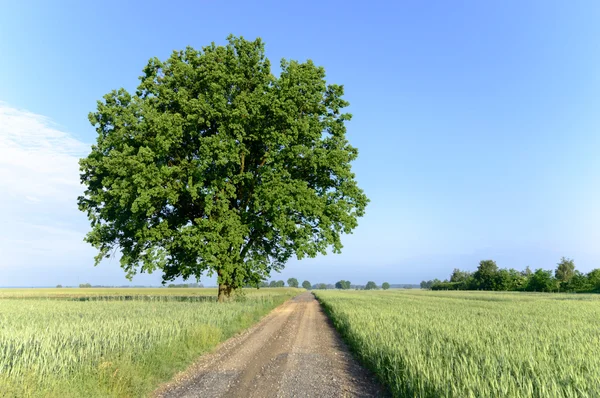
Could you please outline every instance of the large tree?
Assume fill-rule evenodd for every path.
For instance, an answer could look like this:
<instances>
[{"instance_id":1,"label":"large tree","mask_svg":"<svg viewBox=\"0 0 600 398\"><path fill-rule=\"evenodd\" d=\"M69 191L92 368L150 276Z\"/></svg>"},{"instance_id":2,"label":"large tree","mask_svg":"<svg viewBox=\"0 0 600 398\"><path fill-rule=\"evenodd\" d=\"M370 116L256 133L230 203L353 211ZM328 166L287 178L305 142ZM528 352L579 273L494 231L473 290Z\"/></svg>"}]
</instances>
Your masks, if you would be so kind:
<instances>
[{"instance_id":1,"label":"large tree","mask_svg":"<svg viewBox=\"0 0 600 398\"><path fill-rule=\"evenodd\" d=\"M175 52L165 61L152 58L143 71L137 91L133 95L121 88L106 95L89 118L98 133L97 142L88 156L80 161L81 179L87 190L79 199L79 208L89 216L92 229L85 239L98 249L96 264L119 248L121 265L130 277L139 272L162 271L163 281L217 274L220 300L224 300L235 289L248 284L257 285L274 271L282 269L287 260L294 255L299 259L342 250L340 235L353 231L368 201L351 170L351 162L357 158L357 150L347 142L345 122L352 116L342 111L348 104L343 98L343 86L325 83L325 70L311 62L281 61L281 75L273 76L261 39L252 41L230 36L226 46L210 45L199 51L191 48Z\"/></svg>"}]
</instances>

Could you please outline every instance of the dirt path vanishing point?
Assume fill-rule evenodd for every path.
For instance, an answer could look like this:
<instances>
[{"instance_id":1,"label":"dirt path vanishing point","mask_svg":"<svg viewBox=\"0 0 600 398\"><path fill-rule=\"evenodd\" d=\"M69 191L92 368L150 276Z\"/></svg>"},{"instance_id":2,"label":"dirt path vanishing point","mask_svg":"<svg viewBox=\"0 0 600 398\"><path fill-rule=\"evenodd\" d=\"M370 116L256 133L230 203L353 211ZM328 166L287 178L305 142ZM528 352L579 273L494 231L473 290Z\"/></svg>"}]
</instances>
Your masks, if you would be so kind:
<instances>
[{"instance_id":1,"label":"dirt path vanishing point","mask_svg":"<svg viewBox=\"0 0 600 398\"><path fill-rule=\"evenodd\" d=\"M212 353L204 356L192 367L156 391L155 397L173 398L213 397L386 397L385 390L353 358L312 294L306 291L278 307L256 325L241 334L226 341Z\"/></svg>"}]
</instances>

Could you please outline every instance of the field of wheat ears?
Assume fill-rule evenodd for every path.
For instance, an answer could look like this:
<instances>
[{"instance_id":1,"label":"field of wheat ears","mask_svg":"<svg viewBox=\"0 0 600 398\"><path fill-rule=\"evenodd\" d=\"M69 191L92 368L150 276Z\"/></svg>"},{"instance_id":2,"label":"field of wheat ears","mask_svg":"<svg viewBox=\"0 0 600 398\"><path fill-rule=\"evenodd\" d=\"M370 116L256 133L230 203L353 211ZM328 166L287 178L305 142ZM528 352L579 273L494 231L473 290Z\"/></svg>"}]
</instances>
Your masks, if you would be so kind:
<instances>
[{"instance_id":1,"label":"field of wheat ears","mask_svg":"<svg viewBox=\"0 0 600 398\"><path fill-rule=\"evenodd\" d=\"M600 295L478 292L437 292L414 290L391 290L387 291L315 291L337 328L360 360L375 373L395 397L597 397L600 391Z\"/></svg>"},{"instance_id":2,"label":"field of wheat ears","mask_svg":"<svg viewBox=\"0 0 600 398\"><path fill-rule=\"evenodd\" d=\"M200 355L234 334L254 323L275 307L302 290L291 288L251 290L229 303L216 304L216 289L6 289L0 290L0 396L15 397L130 397L145 396L160 384L188 366Z\"/></svg>"}]
</instances>

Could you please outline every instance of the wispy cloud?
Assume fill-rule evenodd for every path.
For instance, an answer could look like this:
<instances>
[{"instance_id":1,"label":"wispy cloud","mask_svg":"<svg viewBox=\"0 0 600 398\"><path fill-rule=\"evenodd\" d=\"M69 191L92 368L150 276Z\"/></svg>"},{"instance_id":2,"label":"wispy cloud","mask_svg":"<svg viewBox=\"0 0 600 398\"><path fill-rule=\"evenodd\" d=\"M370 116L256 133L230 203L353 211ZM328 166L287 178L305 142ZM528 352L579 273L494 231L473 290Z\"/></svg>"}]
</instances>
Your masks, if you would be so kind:
<instances>
[{"instance_id":1,"label":"wispy cloud","mask_svg":"<svg viewBox=\"0 0 600 398\"><path fill-rule=\"evenodd\" d=\"M90 249L83 241L87 225L84 215L77 210L76 199L83 191L79 181L78 159L89 151L90 146L58 127L48 118L24 110L16 109L0 101L0 205L4 211L0 223L0 268L11 269L26 266L37 266L53 268L59 273L61 265L84 261L91 264L92 256ZM35 281L35 275L26 276ZM43 284L43 280L36 283Z\"/></svg>"},{"instance_id":2,"label":"wispy cloud","mask_svg":"<svg viewBox=\"0 0 600 398\"><path fill-rule=\"evenodd\" d=\"M4 103L0 103L0 190L13 197L33 202L45 200L60 201L73 201L80 191L78 169L78 159L89 150L89 145L77 140L71 135L59 129L46 117L10 107Z\"/></svg>"}]
</instances>

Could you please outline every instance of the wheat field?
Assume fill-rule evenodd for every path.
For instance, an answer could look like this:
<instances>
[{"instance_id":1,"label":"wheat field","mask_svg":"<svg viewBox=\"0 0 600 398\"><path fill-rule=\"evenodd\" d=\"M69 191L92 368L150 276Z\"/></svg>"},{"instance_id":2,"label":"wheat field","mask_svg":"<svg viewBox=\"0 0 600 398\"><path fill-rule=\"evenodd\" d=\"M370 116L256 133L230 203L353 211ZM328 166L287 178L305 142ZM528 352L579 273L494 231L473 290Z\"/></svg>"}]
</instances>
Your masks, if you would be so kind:
<instances>
[{"instance_id":1,"label":"wheat field","mask_svg":"<svg viewBox=\"0 0 600 398\"><path fill-rule=\"evenodd\" d=\"M213 289L159 289L163 294L156 295L148 289L131 290L72 289L66 294L58 290L26 289L22 291L7 289L0 292L0 396L69 397L120 396L124 397L143 396L184 368L200 355L240 330L246 328L283 301L298 293L299 289L269 289L253 290L233 302L221 304L216 303ZM210 300L194 300L194 297L213 294ZM180 300L188 294L189 300Z\"/></svg>"},{"instance_id":2,"label":"wheat field","mask_svg":"<svg viewBox=\"0 0 600 398\"><path fill-rule=\"evenodd\" d=\"M415 290L392 290L388 291L316 291L317 298L322 302L337 328L363 363L374 371L395 397L597 397L600 392L600 295L539 294L480 292L435 292Z\"/></svg>"}]
</instances>

